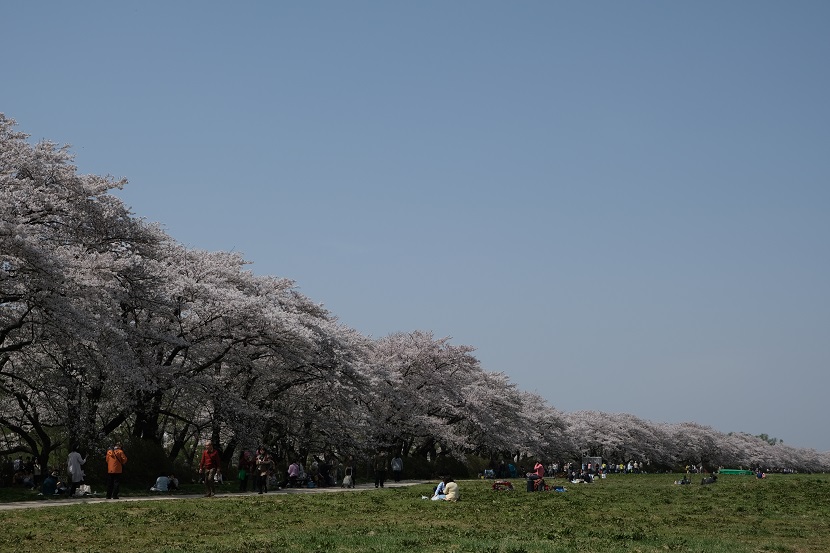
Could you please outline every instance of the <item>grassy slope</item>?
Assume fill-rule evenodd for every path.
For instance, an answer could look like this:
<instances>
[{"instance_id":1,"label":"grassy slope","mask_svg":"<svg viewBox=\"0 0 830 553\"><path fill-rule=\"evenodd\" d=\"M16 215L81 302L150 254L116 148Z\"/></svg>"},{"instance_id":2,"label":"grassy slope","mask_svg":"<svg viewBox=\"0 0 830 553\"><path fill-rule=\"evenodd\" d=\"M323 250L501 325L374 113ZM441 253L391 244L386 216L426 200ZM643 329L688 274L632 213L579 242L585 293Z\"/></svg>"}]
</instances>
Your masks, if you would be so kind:
<instances>
[{"instance_id":1,"label":"grassy slope","mask_svg":"<svg viewBox=\"0 0 830 553\"><path fill-rule=\"evenodd\" d=\"M430 490L425 486L339 494L243 496L158 502L119 502L1 512L0 551L97 551L229 552L234 551L348 552L451 551L520 553L525 552L659 552L672 551L719 553L764 552L830 552L830 475L771 476L763 482L746 476L723 476L714 486L673 486L676 475L612 476L594 485L567 485L568 492L526 493L522 481L514 481L516 492L493 492L488 481L461 482L463 500L456 504L421 500Z\"/></svg>"}]
</instances>

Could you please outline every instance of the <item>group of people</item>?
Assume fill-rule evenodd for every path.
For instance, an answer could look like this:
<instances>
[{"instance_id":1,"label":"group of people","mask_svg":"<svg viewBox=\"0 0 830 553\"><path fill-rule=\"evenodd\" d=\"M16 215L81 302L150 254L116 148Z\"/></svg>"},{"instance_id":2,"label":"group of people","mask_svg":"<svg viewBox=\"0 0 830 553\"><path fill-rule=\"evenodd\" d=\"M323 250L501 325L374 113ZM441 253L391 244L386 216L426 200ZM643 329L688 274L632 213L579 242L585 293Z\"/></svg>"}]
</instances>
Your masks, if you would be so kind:
<instances>
[{"instance_id":1,"label":"group of people","mask_svg":"<svg viewBox=\"0 0 830 553\"><path fill-rule=\"evenodd\" d=\"M40 485L40 494L46 497L58 496L73 497L79 494L78 490L84 485L86 475L83 468L87 461L87 457L80 454L78 445L73 445L68 455L66 464L68 479L61 479L59 471L53 470L48 472ZM118 499L120 490L120 478L123 471L123 467L128 461L119 441L106 452L105 460L107 465L107 478L106 482L108 499ZM35 481L29 481L28 487L35 488Z\"/></svg>"},{"instance_id":2,"label":"group of people","mask_svg":"<svg viewBox=\"0 0 830 553\"><path fill-rule=\"evenodd\" d=\"M264 447L260 445L254 454L246 450L241 453L238 464L238 479L240 492L248 492L248 482L252 482L253 490L260 494L264 494L270 489L280 489L284 487L297 487L305 478L305 471L296 459L289 465L285 481L279 481L276 472L276 464L270 452Z\"/></svg>"},{"instance_id":3,"label":"group of people","mask_svg":"<svg viewBox=\"0 0 830 553\"><path fill-rule=\"evenodd\" d=\"M284 478L280 479L277 474L275 461L266 448L260 446L255 453L244 451L240 454L238 465L239 492L248 492L249 482L259 494L266 493L270 489L305 487L320 487L333 486L341 483L343 487L354 487L354 464L350 457L344 462L331 461L329 455L320 460L315 458L307 469L299 459L295 457L288 466ZM385 450L378 450L371 461L375 484L378 489L384 487L389 469L395 482L401 482L403 471L403 460L399 454L390 460Z\"/></svg>"},{"instance_id":4,"label":"group of people","mask_svg":"<svg viewBox=\"0 0 830 553\"><path fill-rule=\"evenodd\" d=\"M350 457L345 467L342 463L319 462L315 459L308 472L296 457L289 465L284 480L280 480L276 475L274 459L265 447L260 446L255 453L243 451L239 458L238 469L239 491L246 492L250 482L259 494L267 493L268 489L280 489L284 487L332 486L341 481L345 487L354 487L354 468ZM57 471L49 472L41 486L42 495L60 495L75 496L80 486L84 486L85 476L84 467L88 458L80 454L78 445L73 445L67 459L67 472L69 477L65 482L60 479ZM217 483L222 481L222 458L212 440L207 440L200 458L198 469L200 479L204 484L204 497L215 497ZM128 459L121 442L117 442L106 451L105 459L107 468L106 499L120 499L121 478ZM401 482L403 470L403 460L399 454L390 459L385 450L378 450L372 461L376 487L384 487L389 469L395 482ZM165 492L177 489L179 482L173 473L159 476L151 487L150 491ZM29 487L35 487L34 479L30 477ZM450 491L449 495L451 502L456 495Z\"/></svg>"},{"instance_id":5,"label":"group of people","mask_svg":"<svg viewBox=\"0 0 830 553\"><path fill-rule=\"evenodd\" d=\"M22 456L15 459L3 459L2 468L2 474L0 478L2 485L14 484L12 485L20 485L29 489L33 489L41 483L42 470L40 465L32 456L24 460Z\"/></svg>"},{"instance_id":6,"label":"group of people","mask_svg":"<svg viewBox=\"0 0 830 553\"><path fill-rule=\"evenodd\" d=\"M431 500L436 501L444 501L457 502L460 498L460 491L457 483L450 476L444 476L434 490Z\"/></svg>"},{"instance_id":7,"label":"group of people","mask_svg":"<svg viewBox=\"0 0 830 553\"><path fill-rule=\"evenodd\" d=\"M254 490L261 494L266 493L269 488L296 487L325 478L330 474L336 480L332 466L314 461L309 475L298 459L294 459L288 467L286 478L282 483L274 481L275 462L267 449L260 445L255 454L245 450L240 456L238 478L241 492L247 491L249 481L253 481ZM65 482L60 479L57 471L48 472L41 486L42 494L50 496L59 495L74 496L85 480L84 466L89 458L80 453L78 445L73 445L67 459L67 471L69 478ZM207 440L200 458L198 471L205 488L204 497L213 497L216 493L216 485L222 478L221 455L211 440ZM117 442L106 451L105 459L107 467L106 499L120 499L121 477L128 459L121 442ZM378 450L372 460L376 488L383 488L389 468L396 483L401 481L404 463L399 454L390 460L385 450ZM435 489L431 499L454 502L460 499L459 485L450 477L443 477ZM174 474L158 476L150 491L167 492L178 489L179 481ZM354 471L349 458L349 465L341 478L352 477ZM342 463L337 467L338 473L343 472ZM330 485L335 482L327 482L323 485Z\"/></svg>"},{"instance_id":8,"label":"group of people","mask_svg":"<svg viewBox=\"0 0 830 553\"><path fill-rule=\"evenodd\" d=\"M325 462L321 463L315 460L308 473L300 461L296 458L289 464L284 479L279 478L276 469L276 464L270 452L261 445L254 454L249 451L243 451L240 456L238 464L239 492L247 492L249 481L253 485L253 490L260 494L266 493L270 490L292 487L323 486L333 485L335 477L332 473L332 465Z\"/></svg>"},{"instance_id":9,"label":"group of people","mask_svg":"<svg viewBox=\"0 0 830 553\"><path fill-rule=\"evenodd\" d=\"M400 482L402 477L403 467L403 461L399 454L390 460L388 453L383 449L378 449L372 460L372 466L375 479L375 487L383 488L385 483L388 469L391 469L394 482Z\"/></svg>"}]
</instances>

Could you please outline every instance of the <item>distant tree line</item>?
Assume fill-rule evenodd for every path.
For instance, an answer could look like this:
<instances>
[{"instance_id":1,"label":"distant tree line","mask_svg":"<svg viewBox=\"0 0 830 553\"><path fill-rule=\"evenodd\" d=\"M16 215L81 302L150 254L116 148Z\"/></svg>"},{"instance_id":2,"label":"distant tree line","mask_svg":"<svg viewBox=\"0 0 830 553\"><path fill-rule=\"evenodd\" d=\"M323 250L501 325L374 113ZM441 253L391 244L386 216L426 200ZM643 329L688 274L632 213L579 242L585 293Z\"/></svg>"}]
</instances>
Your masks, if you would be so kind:
<instances>
[{"instance_id":1,"label":"distant tree line","mask_svg":"<svg viewBox=\"0 0 830 553\"><path fill-rule=\"evenodd\" d=\"M421 330L371 339L340 323L334 315L298 291L290 279L254 275L240 254L194 250L177 242L156 225L136 216L113 194L126 181L78 173L68 148L46 141L32 145L11 119L0 114L0 456L31 455L44 467L61 462L70 444L98 453L116 439L142 444L170 461L192 466L205 439L219 443L227 464L243 449L266 443L279 459L317 454L360 457L381 446L415 459L476 458L494 460L524 455L552 459L576 459L587 452L622 461L635 458L661 468L694 464L783 467L822 472L830 467L829 454L789 447L772 438L723 433L691 423L658 425L632 416L590 412L561 413L538 395L518 389L505 374L484 370L470 348Z\"/></svg>"}]
</instances>

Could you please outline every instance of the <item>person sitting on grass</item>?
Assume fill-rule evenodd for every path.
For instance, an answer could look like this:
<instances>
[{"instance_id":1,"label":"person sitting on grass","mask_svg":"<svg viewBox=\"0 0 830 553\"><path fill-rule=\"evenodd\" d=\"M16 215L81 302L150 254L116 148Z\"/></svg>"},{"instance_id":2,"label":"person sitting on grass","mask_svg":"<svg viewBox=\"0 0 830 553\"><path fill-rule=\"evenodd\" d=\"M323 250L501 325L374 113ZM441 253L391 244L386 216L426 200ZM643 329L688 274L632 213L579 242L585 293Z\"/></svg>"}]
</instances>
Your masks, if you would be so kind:
<instances>
[{"instance_id":1,"label":"person sitting on grass","mask_svg":"<svg viewBox=\"0 0 830 553\"><path fill-rule=\"evenodd\" d=\"M454 502L458 501L460 498L460 493L458 485L452 478L447 478L445 481L445 495L444 500Z\"/></svg>"},{"instance_id":2,"label":"person sitting on grass","mask_svg":"<svg viewBox=\"0 0 830 553\"><path fill-rule=\"evenodd\" d=\"M458 486L452 478L448 477L444 477L442 481L436 489L435 495L433 495L432 500L439 500L456 502L460 498L460 494Z\"/></svg>"},{"instance_id":3,"label":"person sitting on grass","mask_svg":"<svg viewBox=\"0 0 830 553\"><path fill-rule=\"evenodd\" d=\"M26 488L32 490L35 488L35 482L33 473L30 471L22 470L15 473L13 482L16 484L20 484Z\"/></svg>"},{"instance_id":4,"label":"person sitting on grass","mask_svg":"<svg viewBox=\"0 0 830 553\"><path fill-rule=\"evenodd\" d=\"M170 481L169 477L162 475L157 478L154 485L150 489L150 491L159 492L169 492L169 485Z\"/></svg>"},{"instance_id":5,"label":"person sitting on grass","mask_svg":"<svg viewBox=\"0 0 830 553\"><path fill-rule=\"evenodd\" d=\"M57 484L56 485L56 493L60 495L67 495L69 490L67 483L62 480L58 480Z\"/></svg>"},{"instance_id":6,"label":"person sitting on grass","mask_svg":"<svg viewBox=\"0 0 830 553\"><path fill-rule=\"evenodd\" d=\"M56 473L52 473L47 475L43 482L41 486L41 494L45 497L51 497L57 494L57 482Z\"/></svg>"},{"instance_id":7,"label":"person sitting on grass","mask_svg":"<svg viewBox=\"0 0 830 553\"><path fill-rule=\"evenodd\" d=\"M442 499L445 495L445 484L443 476L435 488L433 493L432 500L437 500Z\"/></svg>"}]
</instances>

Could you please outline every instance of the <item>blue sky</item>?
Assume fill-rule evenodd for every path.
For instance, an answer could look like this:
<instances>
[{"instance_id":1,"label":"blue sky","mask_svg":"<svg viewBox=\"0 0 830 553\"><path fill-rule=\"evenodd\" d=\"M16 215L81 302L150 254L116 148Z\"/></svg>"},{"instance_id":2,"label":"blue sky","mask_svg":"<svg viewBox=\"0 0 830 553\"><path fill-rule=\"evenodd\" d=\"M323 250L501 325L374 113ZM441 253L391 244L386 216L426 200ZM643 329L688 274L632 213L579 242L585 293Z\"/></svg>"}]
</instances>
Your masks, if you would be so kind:
<instances>
[{"instance_id":1,"label":"blue sky","mask_svg":"<svg viewBox=\"0 0 830 553\"><path fill-rule=\"evenodd\" d=\"M485 369L506 372L521 388L538 392L559 409L623 412L662 422L695 421L725 431L766 433L792 445L830 450L825 407L830 381L830 101L830 3L821 1L641 2L397 2L32 2L3 4L4 57L0 109L33 138L70 144L81 172L128 177L122 197L138 216L162 223L173 237L194 248L242 251L256 273L292 278L303 293L328 307L342 322L376 338L395 331L426 330L475 347Z\"/></svg>"}]
</instances>

